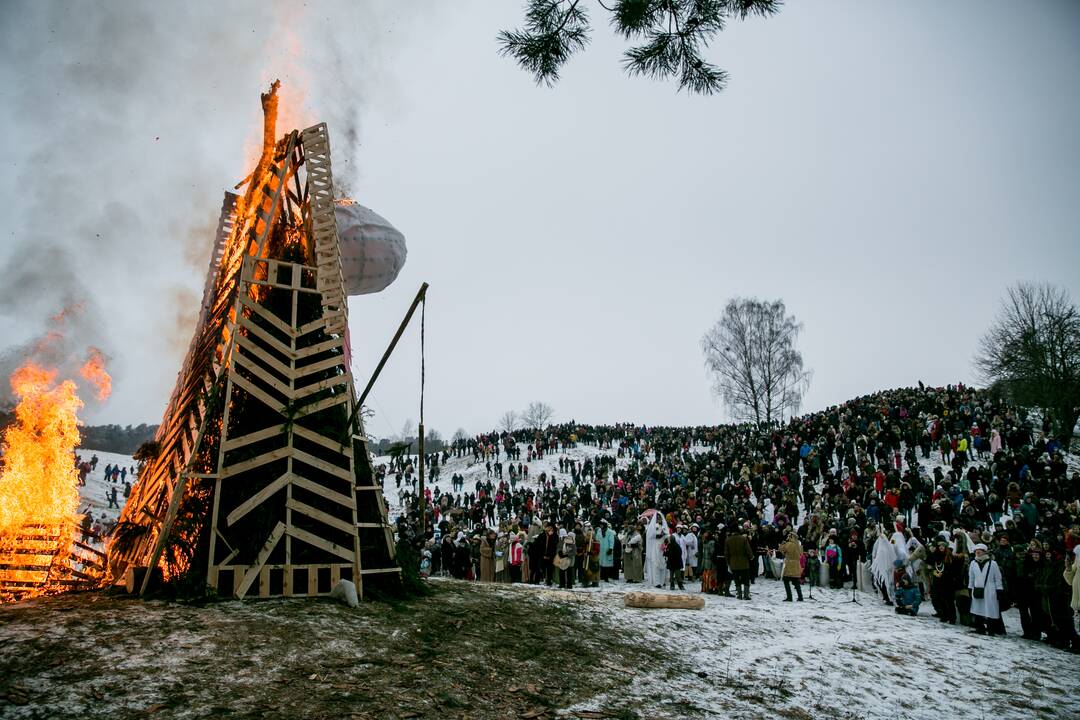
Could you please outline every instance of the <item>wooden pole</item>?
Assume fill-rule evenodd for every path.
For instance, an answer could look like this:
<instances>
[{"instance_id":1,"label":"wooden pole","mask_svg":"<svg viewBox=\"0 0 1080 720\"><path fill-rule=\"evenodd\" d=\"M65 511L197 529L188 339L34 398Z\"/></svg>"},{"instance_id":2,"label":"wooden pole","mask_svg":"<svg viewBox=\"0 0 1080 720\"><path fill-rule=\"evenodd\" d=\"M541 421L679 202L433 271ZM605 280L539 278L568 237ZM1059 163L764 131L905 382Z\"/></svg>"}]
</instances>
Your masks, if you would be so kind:
<instances>
[{"instance_id":1,"label":"wooden pole","mask_svg":"<svg viewBox=\"0 0 1080 720\"><path fill-rule=\"evenodd\" d=\"M425 465L425 432L422 420L419 425L419 492L420 514L420 531L422 539L426 539L426 523L427 511L425 499L424 477Z\"/></svg>"}]
</instances>

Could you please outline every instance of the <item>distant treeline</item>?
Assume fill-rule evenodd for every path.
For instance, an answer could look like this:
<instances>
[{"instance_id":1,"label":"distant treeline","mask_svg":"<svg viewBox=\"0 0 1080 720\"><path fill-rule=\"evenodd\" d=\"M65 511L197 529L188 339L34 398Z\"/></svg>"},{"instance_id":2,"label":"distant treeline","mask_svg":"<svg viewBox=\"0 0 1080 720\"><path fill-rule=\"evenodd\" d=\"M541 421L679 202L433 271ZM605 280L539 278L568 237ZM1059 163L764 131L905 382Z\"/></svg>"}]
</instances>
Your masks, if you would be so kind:
<instances>
[{"instance_id":1,"label":"distant treeline","mask_svg":"<svg viewBox=\"0 0 1080 720\"><path fill-rule=\"evenodd\" d=\"M80 447L99 451L130 455L143 443L153 439L159 425L148 425L144 423L136 426L129 425L123 426L112 424L108 425L84 426L79 428L81 438ZM7 428L8 424L14 421L14 413L0 410L0 431Z\"/></svg>"}]
</instances>

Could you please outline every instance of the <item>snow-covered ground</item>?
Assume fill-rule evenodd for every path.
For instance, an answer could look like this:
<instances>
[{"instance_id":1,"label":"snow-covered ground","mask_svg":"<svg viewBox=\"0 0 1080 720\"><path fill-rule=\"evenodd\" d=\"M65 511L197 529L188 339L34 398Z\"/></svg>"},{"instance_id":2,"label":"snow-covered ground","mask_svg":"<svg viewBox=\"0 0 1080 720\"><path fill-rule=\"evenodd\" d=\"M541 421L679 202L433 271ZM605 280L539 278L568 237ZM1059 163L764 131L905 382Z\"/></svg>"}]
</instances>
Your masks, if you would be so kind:
<instances>
[{"instance_id":1,"label":"snow-covered ground","mask_svg":"<svg viewBox=\"0 0 1080 720\"><path fill-rule=\"evenodd\" d=\"M857 593L860 604L851 603L851 592L818 588L803 602L785 603L782 582L757 578L749 601L706 594L703 611L625 608L622 595L643 587L614 581L596 589L579 588L569 592L529 585L492 585L492 591L505 594L532 593L552 603L569 603L585 616L603 618L640 636L642 643L655 649L655 663L646 668L624 668L628 682L616 697L601 696L563 712L572 717L574 710L600 710L630 696L642 710L641 717L916 718L1080 718L1080 665L1077 656L1022 639L1016 611L1005 613L1008 636L1001 638L976 635L966 628L939 623L927 602L917 618L900 616L872 595ZM697 583L688 583L685 593L698 594Z\"/></svg>"},{"instance_id":2,"label":"snow-covered ground","mask_svg":"<svg viewBox=\"0 0 1080 720\"><path fill-rule=\"evenodd\" d=\"M96 521L100 520L103 524L108 521L116 522L126 501L123 495L124 483L119 480L115 484L105 479L104 470L107 465L118 465L124 468L128 468L127 481L133 483L134 479L131 469L138 466L131 457L132 456L79 448L75 453L88 463L95 454L99 460L97 466L87 477L86 485L79 488L81 503L78 511L82 514L89 510ZM113 487L117 488L117 500L121 509L109 508L108 493Z\"/></svg>"}]
</instances>

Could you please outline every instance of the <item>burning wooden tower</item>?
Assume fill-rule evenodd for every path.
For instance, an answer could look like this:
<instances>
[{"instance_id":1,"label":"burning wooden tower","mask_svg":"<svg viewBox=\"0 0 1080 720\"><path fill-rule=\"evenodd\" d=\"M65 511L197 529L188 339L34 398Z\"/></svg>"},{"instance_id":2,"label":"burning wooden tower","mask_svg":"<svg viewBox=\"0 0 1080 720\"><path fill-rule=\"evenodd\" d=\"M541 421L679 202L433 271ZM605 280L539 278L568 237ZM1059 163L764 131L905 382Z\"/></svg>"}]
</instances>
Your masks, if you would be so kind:
<instances>
[{"instance_id":1,"label":"burning wooden tower","mask_svg":"<svg viewBox=\"0 0 1080 720\"><path fill-rule=\"evenodd\" d=\"M116 581L126 577L130 590L145 591L159 567L167 580L209 585L225 596L310 596L328 594L340 578L352 580L362 596L365 583L398 581L394 543L380 486L373 475L350 372L346 297L327 129L324 123L276 138L277 82L263 95L264 139L262 154L242 196L226 193L205 287L200 318L162 422L117 527L109 552L110 571Z\"/></svg>"}]
</instances>

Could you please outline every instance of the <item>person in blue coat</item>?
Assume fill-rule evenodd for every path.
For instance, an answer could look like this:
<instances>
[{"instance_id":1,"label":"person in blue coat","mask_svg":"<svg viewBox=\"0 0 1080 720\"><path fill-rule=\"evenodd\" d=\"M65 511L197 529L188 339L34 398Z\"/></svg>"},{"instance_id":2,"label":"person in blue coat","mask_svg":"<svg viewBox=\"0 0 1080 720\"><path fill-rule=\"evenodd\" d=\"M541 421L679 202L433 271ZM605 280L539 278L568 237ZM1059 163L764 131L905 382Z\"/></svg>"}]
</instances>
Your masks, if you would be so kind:
<instances>
[{"instance_id":1,"label":"person in blue coat","mask_svg":"<svg viewBox=\"0 0 1080 720\"><path fill-rule=\"evenodd\" d=\"M896 589L896 613L914 616L918 614L918 610L922 600L921 592L918 586L914 584L910 577L905 574L901 579Z\"/></svg>"}]
</instances>

